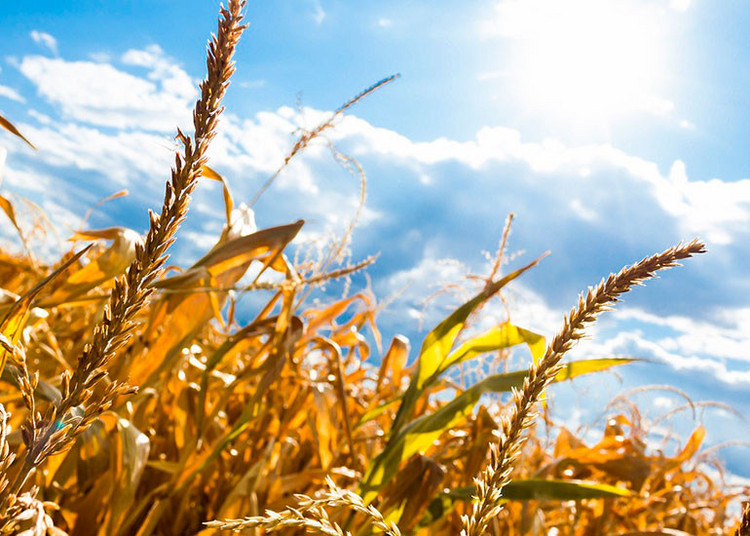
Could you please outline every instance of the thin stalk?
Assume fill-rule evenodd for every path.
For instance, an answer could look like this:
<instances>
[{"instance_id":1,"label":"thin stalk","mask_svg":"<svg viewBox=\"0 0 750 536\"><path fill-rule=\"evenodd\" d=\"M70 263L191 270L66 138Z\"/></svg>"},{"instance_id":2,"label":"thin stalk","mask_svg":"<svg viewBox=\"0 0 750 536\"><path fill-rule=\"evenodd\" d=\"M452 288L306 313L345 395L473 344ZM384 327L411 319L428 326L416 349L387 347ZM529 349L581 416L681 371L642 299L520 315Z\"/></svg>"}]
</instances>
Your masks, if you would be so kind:
<instances>
[{"instance_id":1,"label":"thin stalk","mask_svg":"<svg viewBox=\"0 0 750 536\"><path fill-rule=\"evenodd\" d=\"M522 390L513 392L513 403L509 414L502 418L499 445L492 445L490 463L475 481L477 486L477 496L473 506L471 516L463 516L462 536L480 536L486 533L490 521L500 512L503 488L510 482L510 474L525 442L523 431L534 423L536 416L534 407L546 387L561 369L561 359L583 335L586 324L593 322L599 313L607 310L634 286L654 277L657 271L677 265L680 260L705 251L704 244L695 240L686 245L681 244L623 269L617 274L611 274L608 278L579 298L579 304L567 315L562 329L551 341L543 358L537 363L531 365Z\"/></svg>"}]
</instances>

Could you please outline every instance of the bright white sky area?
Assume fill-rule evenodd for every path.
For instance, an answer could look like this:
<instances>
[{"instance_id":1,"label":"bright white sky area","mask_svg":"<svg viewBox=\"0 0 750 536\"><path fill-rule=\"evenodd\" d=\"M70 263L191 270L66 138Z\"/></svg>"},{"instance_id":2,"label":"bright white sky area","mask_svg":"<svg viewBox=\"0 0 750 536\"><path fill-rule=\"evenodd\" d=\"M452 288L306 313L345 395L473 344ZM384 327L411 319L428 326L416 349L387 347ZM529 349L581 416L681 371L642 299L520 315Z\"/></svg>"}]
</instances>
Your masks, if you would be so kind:
<instances>
[{"instance_id":1,"label":"bright white sky area","mask_svg":"<svg viewBox=\"0 0 750 536\"><path fill-rule=\"evenodd\" d=\"M368 176L368 204L353 239L353 261L380 251L380 259L369 271L376 294L383 300L406 288L381 318L385 338L405 332L415 353L424 334L415 316L437 285L488 270L483 251L495 251L506 214L517 214L509 248L517 267L550 249L551 255L507 292L514 323L552 335L581 290L626 264L696 236L707 241L709 252L637 290L591 331L592 338L576 350L576 357L630 356L656 360L621 369L621 379L608 375L574 385L565 396L590 407L589 392L597 394L598 412L616 392L650 384L672 384L697 401L719 401L750 415L750 162L746 139L750 138L750 50L746 31L750 5L743 1L669 0L501 0L446 2L291 0L287 2L252 2L223 122L209 163L229 180L237 202L249 201L291 148L297 127L312 127L345 100L381 78L397 72L403 76L362 103L326 137L343 152L359 160ZM40 149L35 153L9 135L0 136L4 195L25 196L42 206L57 225L73 228L94 202L126 187L131 195L108 203L90 218L92 228L126 225L142 232L147 224L146 208L158 206L169 170L176 125L188 125L198 79L203 77L206 38L215 27L216 6L204 0L147 1L61 3L43 0L5 4L0 22L0 108ZM259 227L305 218L307 237L342 229L356 209L359 184L335 163L327 146L321 142L292 164L255 207ZM212 244L221 228L224 211L217 183L200 186L176 258L182 261L196 258ZM709 444L750 439L750 425L725 410L705 408ZM746 449L732 446L721 453L733 472L750 478ZM642 398L656 412L681 405L680 397L667 392ZM427 305L424 326L429 327L449 309Z\"/></svg>"}]
</instances>

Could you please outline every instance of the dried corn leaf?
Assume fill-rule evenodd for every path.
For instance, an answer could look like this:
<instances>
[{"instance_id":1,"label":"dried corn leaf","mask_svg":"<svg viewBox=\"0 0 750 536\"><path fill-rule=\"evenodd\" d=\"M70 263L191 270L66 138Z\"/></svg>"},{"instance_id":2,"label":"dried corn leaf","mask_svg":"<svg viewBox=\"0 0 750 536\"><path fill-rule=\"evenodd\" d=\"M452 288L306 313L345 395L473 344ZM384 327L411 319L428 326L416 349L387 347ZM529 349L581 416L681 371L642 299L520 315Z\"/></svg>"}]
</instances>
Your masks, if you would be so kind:
<instances>
[{"instance_id":1,"label":"dried corn leaf","mask_svg":"<svg viewBox=\"0 0 750 536\"><path fill-rule=\"evenodd\" d=\"M14 344L17 343L26 324L33 301L42 290L80 258L88 249L88 247L83 249L78 253L74 255L35 286L15 302L8 312L0 325L0 333L6 337ZM0 349L0 373L4 369L9 353L4 349Z\"/></svg>"},{"instance_id":2,"label":"dried corn leaf","mask_svg":"<svg viewBox=\"0 0 750 536\"><path fill-rule=\"evenodd\" d=\"M123 274L135 257L135 246L142 241L141 235L130 229L118 227L104 229L82 231L74 234L69 240L73 241L88 240L111 240L113 244L86 265L70 274L61 287L45 300L45 305L60 305L74 300L84 295L94 288L106 288L116 276Z\"/></svg>"},{"instance_id":3,"label":"dried corn leaf","mask_svg":"<svg viewBox=\"0 0 750 536\"><path fill-rule=\"evenodd\" d=\"M21 139L25 142L32 148L36 150L36 147L24 136L20 132L10 121L1 115L0 116L0 127L1 127L15 135Z\"/></svg>"}]
</instances>

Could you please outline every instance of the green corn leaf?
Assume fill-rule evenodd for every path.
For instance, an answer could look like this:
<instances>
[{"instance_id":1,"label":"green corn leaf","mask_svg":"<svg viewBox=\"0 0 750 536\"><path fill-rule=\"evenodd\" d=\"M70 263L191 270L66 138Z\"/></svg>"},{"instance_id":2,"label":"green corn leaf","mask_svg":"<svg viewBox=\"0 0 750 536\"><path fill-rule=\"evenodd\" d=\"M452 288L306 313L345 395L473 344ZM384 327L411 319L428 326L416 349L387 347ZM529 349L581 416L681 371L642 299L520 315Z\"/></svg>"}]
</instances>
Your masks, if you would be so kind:
<instances>
[{"instance_id":1,"label":"green corn leaf","mask_svg":"<svg viewBox=\"0 0 750 536\"><path fill-rule=\"evenodd\" d=\"M464 420L473 410L475 405L483 394L493 392L508 392L515 388L520 389L529 371L523 370L490 376L475 384L435 412L416 419L403 428L388 444L382 453L373 460L361 486L366 501L371 501L380 489L397 471L401 463L417 452L424 451L447 430L454 427ZM554 378L555 382L568 380L582 375L597 372L634 361L630 358L604 358L571 362Z\"/></svg>"},{"instance_id":2,"label":"green corn leaf","mask_svg":"<svg viewBox=\"0 0 750 536\"><path fill-rule=\"evenodd\" d=\"M446 360L457 338L471 313L510 282L537 264L542 259L540 258L527 265L511 273L497 281L457 309L429 333L423 343L418 359L416 368L398 411L392 427L391 434L395 434L410 419L414 406L426 387L448 368Z\"/></svg>"},{"instance_id":3,"label":"green corn leaf","mask_svg":"<svg viewBox=\"0 0 750 536\"><path fill-rule=\"evenodd\" d=\"M575 480L530 479L511 481L503 490L503 503L510 500L523 501L533 500L574 501L589 499L628 497L633 496L629 490L604 484ZM450 512L457 502L469 502L476 493L475 486L467 486L439 494L429 505L427 511L419 524L420 528L428 526Z\"/></svg>"},{"instance_id":4,"label":"green corn leaf","mask_svg":"<svg viewBox=\"0 0 750 536\"><path fill-rule=\"evenodd\" d=\"M542 358L546 350L546 342L543 336L506 322L494 327L464 343L447 357L436 373L440 375L451 366L464 362L482 354L518 345L523 343L527 344L532 353L535 362Z\"/></svg>"}]
</instances>

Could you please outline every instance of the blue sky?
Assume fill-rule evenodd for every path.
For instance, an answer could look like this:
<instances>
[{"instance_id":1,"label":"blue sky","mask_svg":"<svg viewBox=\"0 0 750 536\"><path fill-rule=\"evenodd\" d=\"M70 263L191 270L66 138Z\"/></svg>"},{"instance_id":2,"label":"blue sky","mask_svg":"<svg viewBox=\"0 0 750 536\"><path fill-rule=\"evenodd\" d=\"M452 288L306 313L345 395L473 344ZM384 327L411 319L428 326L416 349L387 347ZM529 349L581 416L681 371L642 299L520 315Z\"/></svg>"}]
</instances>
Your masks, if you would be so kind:
<instances>
[{"instance_id":1,"label":"blue sky","mask_svg":"<svg viewBox=\"0 0 750 536\"><path fill-rule=\"evenodd\" d=\"M402 77L360 104L327 136L339 149L360 161L368 175L368 201L352 245L352 260L380 251L380 260L370 271L375 292L382 300L406 288L382 318L386 338L403 331L419 346L418 316L424 301L441 283L464 282L465 272L484 273L488 265L482 251L494 251L508 211L517 215L510 245L515 267L550 249L552 255L515 285L508 295L513 321L551 336L580 291L610 272L679 241L698 236L707 241L710 252L638 290L592 330L592 339L576 349L576 356L624 355L657 359L660 364L641 364L594 384L581 383L567 395L583 399L596 391L603 406L614 391L649 384L674 384L696 400L720 400L750 415L750 273L747 244L750 237L750 175L746 144L750 122L750 56L746 30L750 6L738 0L710 3L703 0L495 0L463 2L362 2L292 0L248 5L249 28L237 54L238 70L226 102L228 111L212 152L211 165L228 178L238 203L250 199L292 146L296 127L311 127L349 97L382 77L399 72ZM0 138L5 194L24 196L40 204L57 224L74 228L89 205L124 187L131 193L92 215L91 227L126 225L142 232L147 222L144 208L158 205L171 160L175 125L187 125L197 82L203 76L206 36L215 29L216 7L212 1L118 2L18 2L4 6L0 24L0 109L40 148L36 154L8 135ZM358 184L335 163L323 142L292 164L254 208L259 227L308 219L303 238L312 239L342 228L357 208ZM211 245L222 226L221 191L208 182L200 187L176 254L182 262L196 257ZM708 411L709 441L750 440L750 425L720 410ZM721 451L733 471L750 477L739 447ZM658 393L643 401L659 410L680 404L674 394ZM425 327L436 321L448 310L436 303L425 308ZM503 307L493 306L481 323L503 319Z\"/></svg>"}]
</instances>

